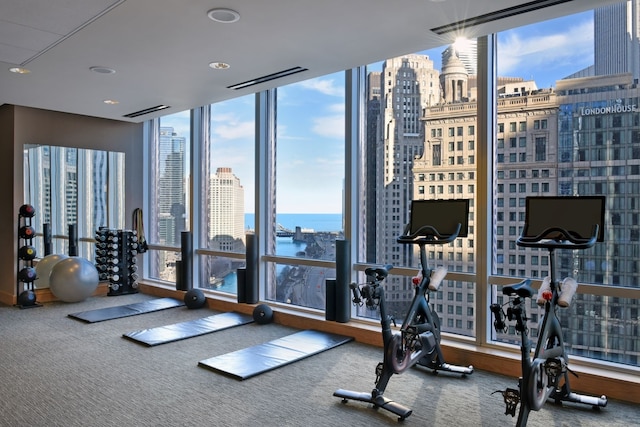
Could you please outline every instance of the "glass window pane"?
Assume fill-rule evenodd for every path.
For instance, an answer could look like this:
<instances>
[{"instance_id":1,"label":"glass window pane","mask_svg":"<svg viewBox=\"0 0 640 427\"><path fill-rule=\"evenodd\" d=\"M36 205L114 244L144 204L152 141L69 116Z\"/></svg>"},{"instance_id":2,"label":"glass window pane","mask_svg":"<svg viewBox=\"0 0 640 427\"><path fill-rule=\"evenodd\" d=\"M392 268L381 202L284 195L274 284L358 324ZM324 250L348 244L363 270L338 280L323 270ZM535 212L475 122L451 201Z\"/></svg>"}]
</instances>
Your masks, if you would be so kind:
<instances>
[{"instance_id":1,"label":"glass window pane","mask_svg":"<svg viewBox=\"0 0 640 427\"><path fill-rule=\"evenodd\" d=\"M597 242L592 248L576 251L557 251L555 271L550 271L549 251L541 249L521 248L511 244L498 249L493 272L518 272L519 276L541 278L553 274L558 282L569 276L581 282L613 286L639 287L637 258L640 253L640 228L633 218L640 207L640 182L628 166L634 151L632 135L640 129L637 121L640 90L637 85L640 69L630 54L639 49L637 35L627 36L637 29L638 17L633 15L627 1L609 6L504 32L498 35L498 123L521 123L499 137L527 139L526 148L498 147L496 155L506 157L513 152L525 152L524 161L514 164L496 162L497 170L519 169L525 171L526 178L505 173L494 184L495 188L513 183L531 182L529 193L518 193L519 202L508 209L518 216L496 216L496 223L501 226L517 228L519 234L524 225L525 196L606 196L604 242ZM575 302L588 301L572 305L570 320L563 323L573 353L615 362L638 363L635 358L620 350L627 345L623 337L606 337L611 331L605 324L621 324L617 330L625 330L623 316L638 302L630 299L619 299L614 307L605 305L613 298L579 294ZM522 259L506 254L517 254L525 257L525 264L514 265ZM522 49L523 46L539 46L534 50ZM529 329L537 327L530 321ZM634 24L627 28L625 22Z\"/></svg>"},{"instance_id":2,"label":"glass window pane","mask_svg":"<svg viewBox=\"0 0 640 427\"><path fill-rule=\"evenodd\" d=\"M207 202L205 222L207 241L202 243L208 249L225 252L246 253L245 236L247 231L254 228L255 170L255 95L250 95L215 104L210 106L209 140L204 142L206 149L202 152L210 154L207 171L206 195L203 195ZM244 266L246 262L230 258L209 256L201 258L201 266L205 279L202 286L236 294L236 270Z\"/></svg>"},{"instance_id":3,"label":"glass window pane","mask_svg":"<svg viewBox=\"0 0 640 427\"><path fill-rule=\"evenodd\" d=\"M151 147L151 157L150 180L149 205L151 211L148 215L150 219L149 224L145 224L145 239L151 244L175 247L181 247L181 231L188 231L190 226L188 222L189 214L186 207L190 205L188 186L189 182L189 151L191 134L190 123L190 112L186 111L162 117L158 121L155 138L156 143ZM165 280L175 277L175 273L170 270L175 267L175 261L179 258L180 252L164 251L150 251L150 277Z\"/></svg>"},{"instance_id":4,"label":"glass window pane","mask_svg":"<svg viewBox=\"0 0 640 427\"><path fill-rule=\"evenodd\" d=\"M344 191L345 123L345 93L344 84L345 74L341 72L278 88L277 95L277 122L275 162L276 168L275 197L275 245L266 245L275 248L275 255L317 260L335 261L335 240L342 237L343 228L342 217ZM275 274L277 282L275 295L268 293L267 298L307 307L324 308L324 299L318 300L320 292L324 293L324 281L331 270L303 265L293 266L277 264ZM303 283L307 290L301 294L299 288Z\"/></svg>"}]
</instances>

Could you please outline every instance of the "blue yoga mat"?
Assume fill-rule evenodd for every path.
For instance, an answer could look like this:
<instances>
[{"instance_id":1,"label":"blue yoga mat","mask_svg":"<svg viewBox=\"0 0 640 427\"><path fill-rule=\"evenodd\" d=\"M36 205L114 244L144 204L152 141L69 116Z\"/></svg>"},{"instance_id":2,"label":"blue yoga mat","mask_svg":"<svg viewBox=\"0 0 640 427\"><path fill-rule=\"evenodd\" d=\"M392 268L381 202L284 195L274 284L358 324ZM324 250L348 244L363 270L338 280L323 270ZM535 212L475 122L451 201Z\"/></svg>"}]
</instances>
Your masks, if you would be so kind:
<instances>
[{"instance_id":1,"label":"blue yoga mat","mask_svg":"<svg viewBox=\"0 0 640 427\"><path fill-rule=\"evenodd\" d=\"M104 308L69 314L69 317L89 323L92 323L120 318L127 317L177 307L184 306L184 302L173 298L158 298L160 299L151 300L143 302L126 305Z\"/></svg>"},{"instance_id":2,"label":"blue yoga mat","mask_svg":"<svg viewBox=\"0 0 640 427\"><path fill-rule=\"evenodd\" d=\"M123 335L123 337L133 341L150 347L177 341L202 335L225 329L250 323L254 321L252 316L234 312L228 312L202 318L159 327L135 331Z\"/></svg>"},{"instance_id":3,"label":"blue yoga mat","mask_svg":"<svg viewBox=\"0 0 640 427\"><path fill-rule=\"evenodd\" d=\"M227 375L239 380L243 380L280 367L325 351L353 340L354 338L311 330L306 330L262 344L203 360L198 363L199 366L210 369L216 372Z\"/></svg>"}]
</instances>

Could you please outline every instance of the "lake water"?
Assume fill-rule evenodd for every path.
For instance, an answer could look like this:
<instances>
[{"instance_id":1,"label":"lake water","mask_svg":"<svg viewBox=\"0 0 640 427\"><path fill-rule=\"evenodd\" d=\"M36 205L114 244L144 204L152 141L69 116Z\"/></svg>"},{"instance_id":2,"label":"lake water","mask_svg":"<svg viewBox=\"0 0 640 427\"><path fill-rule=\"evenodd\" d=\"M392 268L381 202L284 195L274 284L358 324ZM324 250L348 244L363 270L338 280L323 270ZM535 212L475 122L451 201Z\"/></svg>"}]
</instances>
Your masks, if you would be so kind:
<instances>
[{"instance_id":1,"label":"lake water","mask_svg":"<svg viewBox=\"0 0 640 427\"><path fill-rule=\"evenodd\" d=\"M313 214L306 213L302 214L277 214L276 219L277 223L290 230L294 230L298 226L304 229L311 229L317 232L321 232L342 231L342 214ZM307 244L298 242L293 242L291 238L276 238L276 254L283 256L294 256L299 252L305 250ZM224 277L224 283L216 290L237 294L237 280L236 273L234 272ZM245 214L245 229L255 229L255 214Z\"/></svg>"}]
</instances>

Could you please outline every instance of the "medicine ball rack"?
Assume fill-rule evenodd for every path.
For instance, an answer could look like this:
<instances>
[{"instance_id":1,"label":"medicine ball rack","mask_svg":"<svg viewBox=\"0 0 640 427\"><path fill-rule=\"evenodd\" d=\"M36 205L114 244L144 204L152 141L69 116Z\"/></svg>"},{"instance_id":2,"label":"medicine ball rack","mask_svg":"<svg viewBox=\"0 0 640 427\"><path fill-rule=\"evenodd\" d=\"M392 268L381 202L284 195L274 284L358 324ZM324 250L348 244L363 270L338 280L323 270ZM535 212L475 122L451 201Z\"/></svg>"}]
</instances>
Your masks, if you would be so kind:
<instances>
[{"instance_id":1,"label":"medicine ball rack","mask_svg":"<svg viewBox=\"0 0 640 427\"><path fill-rule=\"evenodd\" d=\"M108 296L114 296L138 293L137 255L138 241L136 231L111 229L104 227L100 227L96 232L95 264L98 271L100 281L109 281L109 287Z\"/></svg>"},{"instance_id":2,"label":"medicine ball rack","mask_svg":"<svg viewBox=\"0 0 640 427\"><path fill-rule=\"evenodd\" d=\"M33 206L28 204L24 204L19 208L18 221L18 247L17 270L17 281L16 288L17 302L16 306L22 309L26 308L41 307L42 304L37 303L34 282L36 279L36 271L34 267L33 261L36 256L36 251L33 245L33 239L35 236L35 231L32 225L32 219L35 215L35 210Z\"/></svg>"}]
</instances>

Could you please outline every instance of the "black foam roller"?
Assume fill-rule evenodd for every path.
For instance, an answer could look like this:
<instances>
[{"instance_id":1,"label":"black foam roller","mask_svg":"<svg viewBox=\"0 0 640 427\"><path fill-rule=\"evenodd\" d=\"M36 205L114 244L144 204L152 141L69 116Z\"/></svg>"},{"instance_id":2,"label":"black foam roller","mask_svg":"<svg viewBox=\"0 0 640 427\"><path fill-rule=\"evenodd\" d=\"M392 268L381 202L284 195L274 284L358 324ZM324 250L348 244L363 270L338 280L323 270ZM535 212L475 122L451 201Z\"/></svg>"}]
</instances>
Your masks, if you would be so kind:
<instances>
[{"instance_id":1,"label":"black foam roller","mask_svg":"<svg viewBox=\"0 0 640 427\"><path fill-rule=\"evenodd\" d=\"M52 254L53 250L52 245L52 237L51 228L49 223L43 223L43 229L44 251L44 256Z\"/></svg>"},{"instance_id":2,"label":"black foam roller","mask_svg":"<svg viewBox=\"0 0 640 427\"><path fill-rule=\"evenodd\" d=\"M185 290L183 286L183 268L182 261L180 260L176 260L175 263L176 286L176 290Z\"/></svg>"},{"instance_id":3,"label":"black foam roller","mask_svg":"<svg viewBox=\"0 0 640 427\"><path fill-rule=\"evenodd\" d=\"M335 298L336 302L335 315L337 322L344 323L349 322L351 313L350 296L350 271L351 267L349 245L348 240L336 240L336 294Z\"/></svg>"},{"instance_id":4,"label":"black foam roller","mask_svg":"<svg viewBox=\"0 0 640 427\"><path fill-rule=\"evenodd\" d=\"M336 321L336 279L326 279L325 282L326 295L325 300L325 316L326 320L331 321Z\"/></svg>"},{"instance_id":5,"label":"black foam roller","mask_svg":"<svg viewBox=\"0 0 640 427\"><path fill-rule=\"evenodd\" d=\"M69 256L78 256L78 250L77 246L78 244L77 229L76 224L69 224L68 226L69 244L69 248L68 252Z\"/></svg>"},{"instance_id":6,"label":"black foam roller","mask_svg":"<svg viewBox=\"0 0 640 427\"><path fill-rule=\"evenodd\" d=\"M253 234L246 234L246 270L245 291L246 303L253 304L257 303L259 299L258 282L258 248L256 236Z\"/></svg>"},{"instance_id":7,"label":"black foam roller","mask_svg":"<svg viewBox=\"0 0 640 427\"><path fill-rule=\"evenodd\" d=\"M237 303L246 303L246 268L240 268L236 270L237 284Z\"/></svg>"},{"instance_id":8,"label":"black foam roller","mask_svg":"<svg viewBox=\"0 0 640 427\"><path fill-rule=\"evenodd\" d=\"M192 246L193 239L191 231L181 231L181 250L182 272L181 276L182 280L181 284L182 290L189 291L193 286L193 251Z\"/></svg>"}]
</instances>

